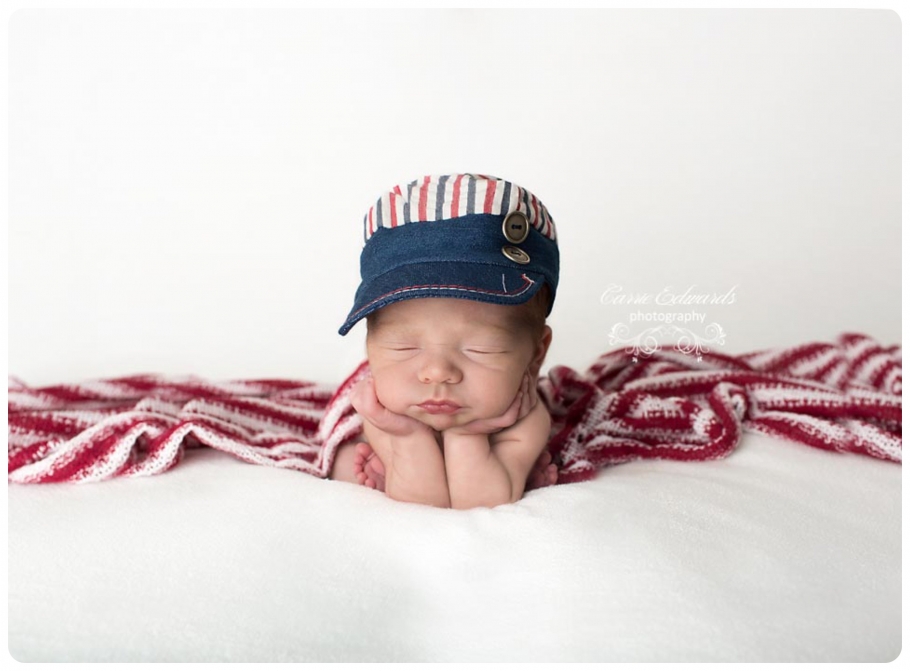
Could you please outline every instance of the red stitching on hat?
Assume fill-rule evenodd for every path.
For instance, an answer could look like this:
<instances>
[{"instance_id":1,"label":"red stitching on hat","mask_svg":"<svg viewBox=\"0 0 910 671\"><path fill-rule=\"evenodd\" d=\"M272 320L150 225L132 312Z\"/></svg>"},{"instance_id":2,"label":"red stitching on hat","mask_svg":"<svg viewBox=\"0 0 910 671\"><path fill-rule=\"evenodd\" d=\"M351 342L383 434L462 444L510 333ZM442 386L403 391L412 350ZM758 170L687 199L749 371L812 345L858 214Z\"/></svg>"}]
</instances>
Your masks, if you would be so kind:
<instances>
[{"instance_id":1,"label":"red stitching on hat","mask_svg":"<svg viewBox=\"0 0 910 671\"><path fill-rule=\"evenodd\" d=\"M503 292L483 290L477 288L458 285L418 285L400 288L383 295L373 300L355 313L354 317L362 313L376 303L386 298L403 292L427 289L457 290L486 295L511 296L519 296L529 290L536 282L530 279L526 274L522 273L522 277L526 283L520 290L513 292Z\"/></svg>"}]
</instances>

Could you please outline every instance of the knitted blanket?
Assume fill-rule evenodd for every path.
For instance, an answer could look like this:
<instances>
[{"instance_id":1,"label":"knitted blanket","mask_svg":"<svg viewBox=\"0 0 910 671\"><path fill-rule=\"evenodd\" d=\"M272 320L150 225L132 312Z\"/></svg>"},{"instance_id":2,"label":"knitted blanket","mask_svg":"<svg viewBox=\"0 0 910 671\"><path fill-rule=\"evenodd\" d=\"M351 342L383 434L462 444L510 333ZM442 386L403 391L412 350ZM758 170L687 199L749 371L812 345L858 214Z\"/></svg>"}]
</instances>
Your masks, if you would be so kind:
<instances>
[{"instance_id":1,"label":"knitted blanket","mask_svg":"<svg viewBox=\"0 0 910 671\"><path fill-rule=\"evenodd\" d=\"M591 479L605 466L641 459L706 460L725 457L737 446L744 431L760 432L819 449L855 453L901 463L902 362L900 346L882 347L869 336L843 332L833 344L818 342L733 356L705 352L699 359L675 350L661 350L636 358L620 349L602 355L584 372L557 365L538 381L538 391L554 422L548 446L561 484ZM193 377L175 378L141 375L34 389L11 377L9 388L8 480L17 483L92 482L120 476L153 476L176 466L187 448L209 447L227 452L246 462L296 470L322 478L328 477L338 445L359 435L363 423L350 404L351 387L370 372L366 360L338 388L300 380L254 380L213 382Z\"/></svg>"}]
</instances>

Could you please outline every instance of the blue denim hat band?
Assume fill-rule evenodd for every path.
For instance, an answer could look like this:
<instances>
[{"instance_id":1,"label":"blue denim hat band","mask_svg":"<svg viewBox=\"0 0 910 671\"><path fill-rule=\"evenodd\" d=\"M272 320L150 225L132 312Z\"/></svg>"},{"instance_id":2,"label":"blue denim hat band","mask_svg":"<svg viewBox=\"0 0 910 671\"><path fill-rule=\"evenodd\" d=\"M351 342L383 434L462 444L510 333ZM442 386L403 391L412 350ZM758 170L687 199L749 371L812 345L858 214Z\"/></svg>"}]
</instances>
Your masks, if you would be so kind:
<instances>
[{"instance_id":1,"label":"blue denim hat band","mask_svg":"<svg viewBox=\"0 0 910 671\"><path fill-rule=\"evenodd\" d=\"M474 214L441 221L413 222L405 226L376 230L362 250L360 261L362 282L356 293L354 306L339 333L344 336L361 318L391 303L412 298L439 297L461 298L491 303L511 305L525 303L547 282L551 290L547 313L551 310L555 297L559 271L559 254L557 244L532 227L523 243L513 244L507 240L502 231L503 215ZM530 262L522 265L506 257L502 250L504 246L516 246L528 255Z\"/></svg>"}]
</instances>

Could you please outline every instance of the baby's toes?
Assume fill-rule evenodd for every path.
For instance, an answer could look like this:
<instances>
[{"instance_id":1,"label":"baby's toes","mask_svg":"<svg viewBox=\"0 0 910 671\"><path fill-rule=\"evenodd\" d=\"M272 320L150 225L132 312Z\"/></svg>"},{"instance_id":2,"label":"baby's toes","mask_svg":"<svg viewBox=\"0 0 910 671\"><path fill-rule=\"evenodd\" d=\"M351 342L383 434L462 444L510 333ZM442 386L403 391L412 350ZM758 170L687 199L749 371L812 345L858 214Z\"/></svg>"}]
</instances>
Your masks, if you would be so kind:
<instances>
[{"instance_id":1,"label":"baby's toes","mask_svg":"<svg viewBox=\"0 0 910 671\"><path fill-rule=\"evenodd\" d=\"M364 472L357 473L357 477L359 484L368 488L375 489L377 488L377 484L374 480L368 473Z\"/></svg>"},{"instance_id":2,"label":"baby's toes","mask_svg":"<svg viewBox=\"0 0 910 671\"><path fill-rule=\"evenodd\" d=\"M366 458L358 454L354 456L353 462L355 474L360 475L364 473L364 467L366 463Z\"/></svg>"},{"instance_id":3,"label":"baby's toes","mask_svg":"<svg viewBox=\"0 0 910 671\"><path fill-rule=\"evenodd\" d=\"M356 447L356 452L353 460L354 466L354 470L358 483L369 488L376 489L378 484L375 479L377 469L375 463L370 463L371 461L378 462L372 449L367 443L358 443Z\"/></svg>"},{"instance_id":4,"label":"baby's toes","mask_svg":"<svg viewBox=\"0 0 910 671\"><path fill-rule=\"evenodd\" d=\"M556 465L550 464L546 469L546 478L549 485L556 485L558 478L558 470Z\"/></svg>"},{"instance_id":5,"label":"baby's toes","mask_svg":"<svg viewBox=\"0 0 910 671\"><path fill-rule=\"evenodd\" d=\"M356 447L356 449L353 461L355 469L355 473L359 473L363 472L365 466L369 460L370 457L373 453L370 447L364 443L359 443Z\"/></svg>"}]
</instances>

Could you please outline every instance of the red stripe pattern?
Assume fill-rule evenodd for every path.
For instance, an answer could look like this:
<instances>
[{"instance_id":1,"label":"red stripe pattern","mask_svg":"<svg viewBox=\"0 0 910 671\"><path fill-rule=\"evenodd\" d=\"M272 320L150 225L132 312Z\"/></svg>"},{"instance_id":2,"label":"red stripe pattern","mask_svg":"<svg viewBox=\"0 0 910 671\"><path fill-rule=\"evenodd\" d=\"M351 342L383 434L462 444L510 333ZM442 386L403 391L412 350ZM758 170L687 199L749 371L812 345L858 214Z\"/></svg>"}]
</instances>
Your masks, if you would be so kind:
<instances>
[{"instance_id":1,"label":"red stripe pattern","mask_svg":"<svg viewBox=\"0 0 910 671\"><path fill-rule=\"evenodd\" d=\"M547 209L540 200L517 185L492 176L475 174L454 174L450 175L429 175L402 185L396 186L379 198L364 216L364 244L381 228L392 228L414 222L432 222L453 219L470 214L492 214L504 216L515 211L523 212L527 217L530 225L555 242L557 238L554 223Z\"/></svg>"},{"instance_id":2,"label":"red stripe pattern","mask_svg":"<svg viewBox=\"0 0 910 671\"><path fill-rule=\"evenodd\" d=\"M863 334L843 333L832 343L813 343L734 356L705 353L701 361L675 350L660 350L636 361L621 349L603 355L584 373L556 365L537 385L554 423L548 447L559 470L559 483L589 480L606 466L640 459L705 460L724 458L737 446L744 432L757 432L824 450L861 454L898 463L902 462L902 355L900 346L883 347ZM327 478L338 446L360 434L362 423L350 403L350 391L370 371L365 361L336 389L304 380L253 380L216 383L200 379L137 376L31 389L12 377L9 386L8 480L17 483L90 482L112 478L156 475L178 465L186 449L206 447L221 450L249 463L290 469Z\"/></svg>"}]
</instances>

